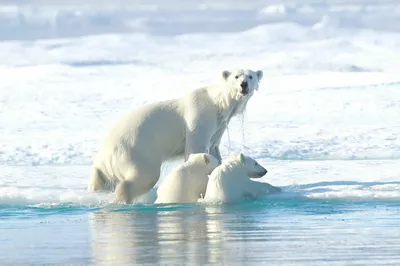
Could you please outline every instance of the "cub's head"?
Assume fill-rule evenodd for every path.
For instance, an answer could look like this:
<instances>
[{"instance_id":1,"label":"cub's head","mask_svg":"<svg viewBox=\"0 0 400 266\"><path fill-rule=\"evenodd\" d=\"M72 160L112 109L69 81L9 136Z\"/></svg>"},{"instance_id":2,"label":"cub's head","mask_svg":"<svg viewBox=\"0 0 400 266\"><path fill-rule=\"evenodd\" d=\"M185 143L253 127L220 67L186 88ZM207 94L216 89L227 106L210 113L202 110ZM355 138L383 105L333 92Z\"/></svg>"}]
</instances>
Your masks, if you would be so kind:
<instances>
[{"instance_id":1,"label":"cub's head","mask_svg":"<svg viewBox=\"0 0 400 266\"><path fill-rule=\"evenodd\" d=\"M268 171L255 160L252 158L241 153L240 153L237 158L245 168L246 171L249 178L260 178L264 176L267 172Z\"/></svg>"},{"instance_id":2,"label":"cub's head","mask_svg":"<svg viewBox=\"0 0 400 266\"><path fill-rule=\"evenodd\" d=\"M231 71L225 70L222 72L222 76L226 83L227 83L227 87L230 91L231 95L235 97L237 100L241 98L249 99L253 94L256 89L257 91L259 87L259 83L263 76L263 71L261 70L253 71L249 69L238 69Z\"/></svg>"},{"instance_id":3,"label":"cub's head","mask_svg":"<svg viewBox=\"0 0 400 266\"><path fill-rule=\"evenodd\" d=\"M219 165L219 161L213 156L211 154L205 153L196 153L190 155L187 161L190 163L203 164L205 165L207 174L211 174L212 171Z\"/></svg>"}]
</instances>

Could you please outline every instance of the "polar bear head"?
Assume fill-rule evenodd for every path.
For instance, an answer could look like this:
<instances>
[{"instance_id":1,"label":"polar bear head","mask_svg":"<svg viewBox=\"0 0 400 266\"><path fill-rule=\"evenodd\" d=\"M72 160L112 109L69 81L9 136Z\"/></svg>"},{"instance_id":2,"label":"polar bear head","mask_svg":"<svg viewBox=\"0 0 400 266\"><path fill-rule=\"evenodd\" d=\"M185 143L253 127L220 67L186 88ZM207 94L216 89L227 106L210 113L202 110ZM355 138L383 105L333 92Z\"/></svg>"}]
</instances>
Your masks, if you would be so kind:
<instances>
[{"instance_id":1,"label":"polar bear head","mask_svg":"<svg viewBox=\"0 0 400 266\"><path fill-rule=\"evenodd\" d=\"M250 179L251 178L260 178L264 176L267 172L267 170L262 166L254 159L241 153L240 154L236 156L238 157L235 159L239 160L244 167L246 172Z\"/></svg>"},{"instance_id":2,"label":"polar bear head","mask_svg":"<svg viewBox=\"0 0 400 266\"><path fill-rule=\"evenodd\" d=\"M237 103L233 109L232 115L243 113L246 107L248 101L254 93L255 90L258 90L259 86L259 83L263 76L263 71L261 70L253 71L249 69L238 69L231 71L225 70L221 73L226 85L225 87L228 98L235 100Z\"/></svg>"},{"instance_id":3,"label":"polar bear head","mask_svg":"<svg viewBox=\"0 0 400 266\"><path fill-rule=\"evenodd\" d=\"M206 168L206 173L209 174L219 165L219 161L212 155L207 153L194 153L196 154L191 154L188 158L187 162L190 164L204 164Z\"/></svg>"},{"instance_id":4,"label":"polar bear head","mask_svg":"<svg viewBox=\"0 0 400 266\"><path fill-rule=\"evenodd\" d=\"M223 78L227 84L230 91L232 93L238 98L250 98L253 94L256 89L257 91L259 87L259 83L264 75L262 70L253 71L249 69L237 69L232 71L225 70L221 73Z\"/></svg>"}]
</instances>

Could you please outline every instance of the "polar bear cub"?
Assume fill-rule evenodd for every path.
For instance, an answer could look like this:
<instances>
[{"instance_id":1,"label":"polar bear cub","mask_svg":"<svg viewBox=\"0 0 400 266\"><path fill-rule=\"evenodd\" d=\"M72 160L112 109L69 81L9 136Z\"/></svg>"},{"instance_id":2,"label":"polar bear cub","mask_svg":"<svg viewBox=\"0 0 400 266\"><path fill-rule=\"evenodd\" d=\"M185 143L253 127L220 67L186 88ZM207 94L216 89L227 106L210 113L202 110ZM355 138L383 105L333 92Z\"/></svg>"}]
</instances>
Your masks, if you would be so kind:
<instances>
[{"instance_id":1,"label":"polar bear cub","mask_svg":"<svg viewBox=\"0 0 400 266\"><path fill-rule=\"evenodd\" d=\"M241 153L239 155L233 156L222 162L210 175L205 194L204 201L231 202L237 202L249 198L257 198L262 196L281 192L280 188L271 185L263 182L252 181L250 178L260 178L266 174L267 170L252 158Z\"/></svg>"},{"instance_id":2,"label":"polar bear cub","mask_svg":"<svg viewBox=\"0 0 400 266\"><path fill-rule=\"evenodd\" d=\"M205 153L197 153L190 155L187 161L177 167L166 177L157 190L157 198L155 203L186 203L197 202L200 196L204 196L208 181L208 175L219 165L219 161L212 155Z\"/></svg>"}]
</instances>

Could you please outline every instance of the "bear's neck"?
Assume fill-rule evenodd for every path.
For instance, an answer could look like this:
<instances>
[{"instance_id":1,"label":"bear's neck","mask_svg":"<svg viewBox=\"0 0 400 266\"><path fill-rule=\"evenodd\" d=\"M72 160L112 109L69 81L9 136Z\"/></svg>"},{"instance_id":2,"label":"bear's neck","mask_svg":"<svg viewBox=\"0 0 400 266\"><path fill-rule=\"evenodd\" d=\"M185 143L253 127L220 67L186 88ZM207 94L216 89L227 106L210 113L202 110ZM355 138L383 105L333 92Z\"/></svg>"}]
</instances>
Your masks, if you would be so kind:
<instances>
[{"instance_id":1,"label":"bear's neck","mask_svg":"<svg viewBox=\"0 0 400 266\"><path fill-rule=\"evenodd\" d=\"M199 173L204 174L202 173L207 174L207 169L206 165L205 165L201 163L196 162L192 162L188 161L189 162L185 162L182 166L182 170L183 168L185 172L190 175L191 172Z\"/></svg>"},{"instance_id":2,"label":"bear's neck","mask_svg":"<svg viewBox=\"0 0 400 266\"><path fill-rule=\"evenodd\" d=\"M219 88L218 88L210 91L210 95L212 98L218 110L218 114L220 115L222 120L229 122L232 117L239 113L243 112L242 104L240 100L241 99L237 97L236 92L229 92L228 94L229 89L225 88L223 91Z\"/></svg>"},{"instance_id":3,"label":"bear's neck","mask_svg":"<svg viewBox=\"0 0 400 266\"><path fill-rule=\"evenodd\" d=\"M242 175L246 175L243 165L240 161L234 160L229 160L225 161L219 166L218 167L217 175L215 177L219 179L220 179L221 176L227 176L229 179L230 174L233 173Z\"/></svg>"}]
</instances>

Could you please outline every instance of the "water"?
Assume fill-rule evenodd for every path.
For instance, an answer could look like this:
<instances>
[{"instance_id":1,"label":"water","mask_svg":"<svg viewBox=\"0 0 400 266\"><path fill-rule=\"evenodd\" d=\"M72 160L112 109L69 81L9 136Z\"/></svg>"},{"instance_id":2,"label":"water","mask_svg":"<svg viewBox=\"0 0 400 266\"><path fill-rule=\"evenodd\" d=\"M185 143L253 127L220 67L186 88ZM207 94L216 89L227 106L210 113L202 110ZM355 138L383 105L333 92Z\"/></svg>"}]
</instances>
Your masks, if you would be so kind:
<instances>
[{"instance_id":1,"label":"water","mask_svg":"<svg viewBox=\"0 0 400 266\"><path fill-rule=\"evenodd\" d=\"M268 0L246 1L207 0L135 1L118 0L107 4L96 1L19 1L0 1L0 264L107 264L115 265L147 263L152 264L203 264L316 265L399 265L400 189L400 76L400 10L397 1L382 0L316 1L285 0L279 2ZM257 159L269 172L260 181L284 188L284 193L257 201L231 205L153 205L155 194L154 188L134 205L112 205L110 194L86 192L92 159L101 140L112 125L126 112L143 104L182 96L193 89L217 82L223 70L238 67L264 70L264 76L259 89L248 103L244 119L233 119L221 142L222 157L242 152ZM160 181L171 168L165 167Z\"/></svg>"},{"instance_id":2,"label":"water","mask_svg":"<svg viewBox=\"0 0 400 266\"><path fill-rule=\"evenodd\" d=\"M110 205L94 207L71 204L20 206L0 205L0 240L1 244L0 255L3 265L26 264L83 264L106 265L161 264L180 264L271 265L398 265L400 261L399 201L325 200L299 198L285 199L279 198L268 198L261 200L236 204L214 205L191 204L173 205L163 205L141 204L126 206Z\"/></svg>"},{"instance_id":3,"label":"water","mask_svg":"<svg viewBox=\"0 0 400 266\"><path fill-rule=\"evenodd\" d=\"M221 205L195 204L163 205L151 204L155 199L155 188L136 203L129 205L117 205L112 203L112 195L107 193L91 193L86 191L87 176L91 165L29 166L3 166L2 186L0 190L0 257L3 265L26 264L112 265L155 264L187 264L268 265L400 265L400 181L396 181L398 161L394 160L287 161L258 158L270 171L261 181L276 184L283 188L283 193L255 201Z\"/></svg>"}]
</instances>

